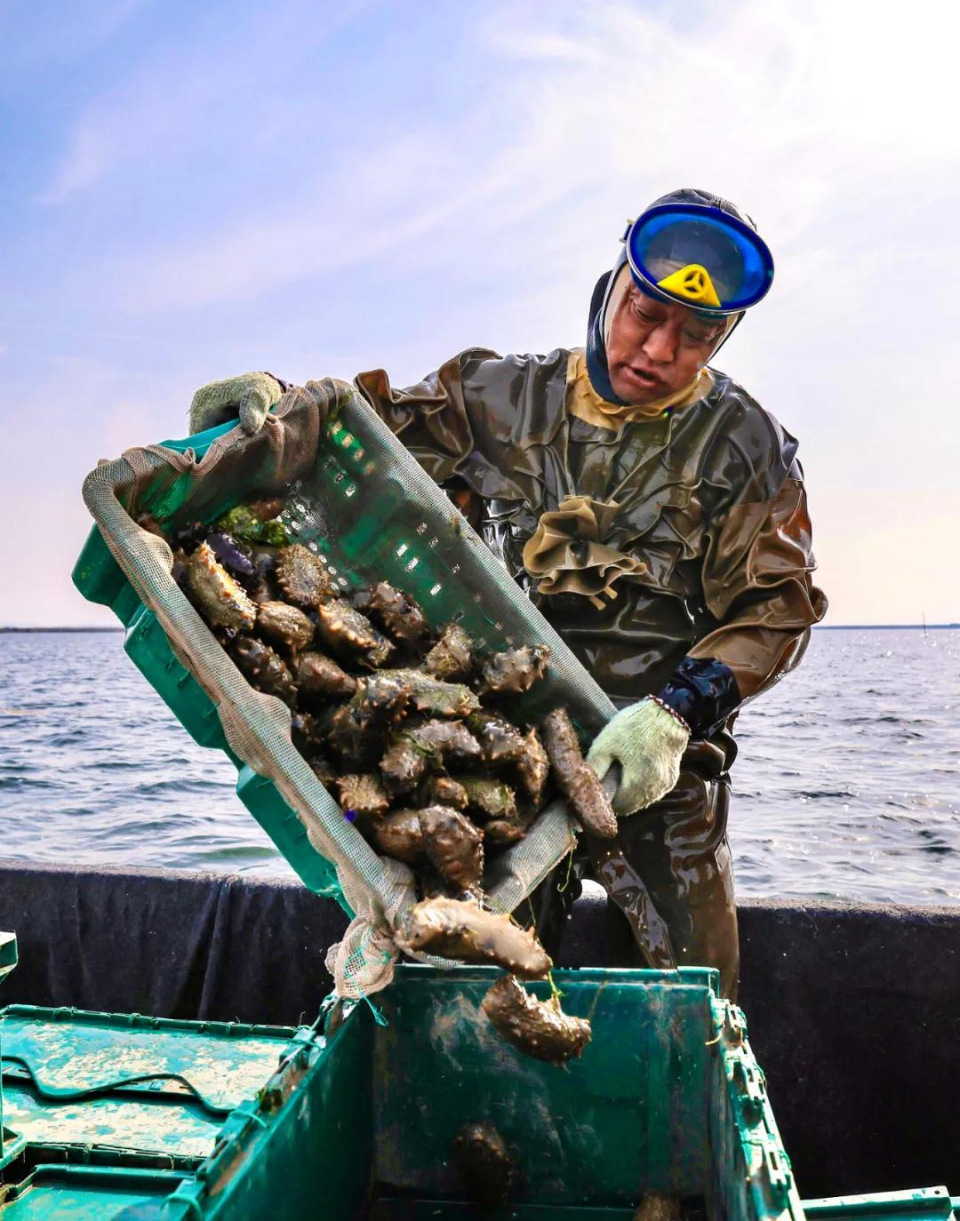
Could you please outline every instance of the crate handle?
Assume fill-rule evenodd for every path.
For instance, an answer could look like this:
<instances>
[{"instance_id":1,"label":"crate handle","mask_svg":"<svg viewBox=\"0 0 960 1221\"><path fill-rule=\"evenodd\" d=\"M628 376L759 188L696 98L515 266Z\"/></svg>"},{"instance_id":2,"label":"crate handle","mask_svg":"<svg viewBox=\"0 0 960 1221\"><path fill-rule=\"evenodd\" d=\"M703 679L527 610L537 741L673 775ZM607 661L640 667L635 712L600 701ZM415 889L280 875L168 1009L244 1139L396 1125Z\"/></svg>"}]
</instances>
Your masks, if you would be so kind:
<instances>
[{"instance_id":1,"label":"crate handle","mask_svg":"<svg viewBox=\"0 0 960 1221\"><path fill-rule=\"evenodd\" d=\"M159 443L161 447L174 450L179 453L183 453L190 449L194 450L197 458L201 458L207 451L214 441L236 427L239 423L239 417L186 438L178 440L165 440Z\"/></svg>"}]
</instances>

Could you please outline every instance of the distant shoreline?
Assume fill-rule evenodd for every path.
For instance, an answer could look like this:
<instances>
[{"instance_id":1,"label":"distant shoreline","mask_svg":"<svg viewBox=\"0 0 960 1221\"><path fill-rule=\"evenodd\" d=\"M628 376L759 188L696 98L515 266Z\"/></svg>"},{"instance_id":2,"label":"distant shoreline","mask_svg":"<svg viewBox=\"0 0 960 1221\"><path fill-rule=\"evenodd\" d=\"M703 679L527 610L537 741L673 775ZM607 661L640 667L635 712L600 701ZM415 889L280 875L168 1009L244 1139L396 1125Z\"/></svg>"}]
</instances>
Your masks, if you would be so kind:
<instances>
[{"instance_id":1,"label":"distant shoreline","mask_svg":"<svg viewBox=\"0 0 960 1221\"><path fill-rule=\"evenodd\" d=\"M82 626L78 627L62 626L52 626L50 627L0 627L0 634L58 633L104 633L123 632L124 628L120 626L116 627L108 626Z\"/></svg>"},{"instance_id":2,"label":"distant shoreline","mask_svg":"<svg viewBox=\"0 0 960 1221\"><path fill-rule=\"evenodd\" d=\"M874 624L816 625L814 630L856 630L865 631L874 630L960 630L960 623L913 624ZM0 626L0 634L59 633L107 633L124 631L124 627L98 626L4 627Z\"/></svg>"},{"instance_id":3,"label":"distant shoreline","mask_svg":"<svg viewBox=\"0 0 960 1221\"><path fill-rule=\"evenodd\" d=\"M941 623L913 624L878 624L874 625L862 624L838 625L816 625L815 630L916 630L920 631L931 630L960 630L960 623Z\"/></svg>"}]
</instances>

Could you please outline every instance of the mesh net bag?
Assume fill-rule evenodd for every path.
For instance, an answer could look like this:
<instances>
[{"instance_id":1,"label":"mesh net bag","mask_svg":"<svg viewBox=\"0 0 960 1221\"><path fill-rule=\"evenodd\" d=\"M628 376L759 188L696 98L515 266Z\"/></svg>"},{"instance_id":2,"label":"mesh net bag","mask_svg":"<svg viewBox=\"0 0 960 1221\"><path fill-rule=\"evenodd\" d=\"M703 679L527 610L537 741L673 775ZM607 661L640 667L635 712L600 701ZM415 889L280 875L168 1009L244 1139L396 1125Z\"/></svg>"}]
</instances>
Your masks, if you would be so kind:
<instances>
[{"instance_id":1,"label":"mesh net bag","mask_svg":"<svg viewBox=\"0 0 960 1221\"><path fill-rule=\"evenodd\" d=\"M288 392L257 435L248 437L239 426L220 432L203 452L161 445L128 450L119 460L101 463L84 481L83 496L108 549L143 604L155 615L177 660L192 674L216 708L229 749L237 759L274 784L316 852L336 867L334 894L354 918L342 943L330 952L338 994L350 997L372 994L390 982L398 951L391 934L397 917L415 900L414 876L407 866L377 854L343 813L291 741L291 714L284 703L251 687L172 578L173 554L166 540L136 524L148 516L163 526L213 520L240 502L255 497L284 497L287 534L320 557L341 593L383 579L417 599L432 629L458 621L483 652L543 643L553 651L546 677L516 701L516 714L533 723L561 703L577 724L592 737L615 712L613 705L471 527L350 384L329 379L322 383L330 410L322 423L315 399L298 388ZM573 847L573 824L562 801L545 808L522 841L490 861L483 885L495 909L511 913Z\"/></svg>"}]
</instances>

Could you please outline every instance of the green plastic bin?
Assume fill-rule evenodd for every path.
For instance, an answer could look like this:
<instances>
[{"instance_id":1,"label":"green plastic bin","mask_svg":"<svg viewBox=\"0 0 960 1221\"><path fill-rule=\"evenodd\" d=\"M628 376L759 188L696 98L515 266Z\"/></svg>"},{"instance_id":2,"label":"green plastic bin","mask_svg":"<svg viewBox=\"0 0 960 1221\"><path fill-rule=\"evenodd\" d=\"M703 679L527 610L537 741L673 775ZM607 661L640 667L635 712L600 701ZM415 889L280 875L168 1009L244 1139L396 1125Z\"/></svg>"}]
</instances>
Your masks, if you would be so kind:
<instances>
[{"instance_id":1,"label":"green plastic bin","mask_svg":"<svg viewBox=\"0 0 960 1221\"><path fill-rule=\"evenodd\" d=\"M0 985L15 967L18 960L18 952L16 936L11 933L0 931ZM2 1076L0 1076L0 1165L2 1165L6 1152L11 1149L18 1139L13 1131L7 1129L4 1119L3 1092ZM0 1054L2 1054L2 1042L0 1042Z\"/></svg>"},{"instance_id":2,"label":"green plastic bin","mask_svg":"<svg viewBox=\"0 0 960 1221\"><path fill-rule=\"evenodd\" d=\"M202 746L223 751L238 770L237 795L254 818L261 825L310 891L337 899L352 914L343 899L333 865L312 848L303 825L283 799L273 783L251 770L229 748L214 704L191 673L178 661L156 616L142 602L107 547L97 527L92 528L71 576L79 592L89 601L107 606L125 627L124 648L129 657L195 742ZM234 427L233 421L183 440L165 440L162 445L182 453L191 448L200 459L214 440Z\"/></svg>"},{"instance_id":3,"label":"green plastic bin","mask_svg":"<svg viewBox=\"0 0 960 1221\"><path fill-rule=\"evenodd\" d=\"M803 1208L809 1221L953 1221L960 1200L952 1199L946 1187L939 1186L930 1188L845 1196L803 1201Z\"/></svg>"},{"instance_id":4,"label":"green plastic bin","mask_svg":"<svg viewBox=\"0 0 960 1221\"><path fill-rule=\"evenodd\" d=\"M247 1221L251 1218L327 1221L412 1218L629 1219L648 1189L678 1195L693 1218L753 1221L802 1216L795 1186L740 1011L718 998L716 972L691 968L672 973L591 970L555 972L568 1012L592 1018L594 1038L581 1059L561 1068L525 1059L498 1038L478 1008L497 971L475 967L448 971L404 965L383 997L379 1020L364 1003L353 1009L329 1040L313 1028L291 1031L10 1006L0 1014L8 1126L16 1136L0 1163L1 1217L163 1218L167 1221ZM449 1160L452 1139L466 1123L494 1122L514 1152L523 1183L510 1207L481 1214L465 1199ZM87 1100L41 1097L38 1082L53 1090L103 1087L114 1086ZM117 1085L115 1079L149 1072L179 1074L181 1078Z\"/></svg>"},{"instance_id":5,"label":"green plastic bin","mask_svg":"<svg viewBox=\"0 0 960 1221\"><path fill-rule=\"evenodd\" d=\"M5 1136L0 1153L0 1219L22 1221L27 1218L142 1218L163 1216L163 1202L196 1176L217 1147L226 1120L258 1106L258 1094L286 1054L301 1047L304 1035L294 1029L219 1022L194 1022L15 1005L0 1010L0 1108Z\"/></svg>"},{"instance_id":6,"label":"green plastic bin","mask_svg":"<svg viewBox=\"0 0 960 1221\"><path fill-rule=\"evenodd\" d=\"M567 1011L592 1020L594 1038L581 1059L561 1068L525 1059L498 1038L478 1010L495 971L475 967L446 972L413 965L399 967L394 985L381 996L379 1020L364 1003L353 1009L329 1039L318 1031L176 1021L17 1006L0 1011L0 1055L6 1056L7 1141L0 1163L0 1221L79 1219L127 1221L450 1221L630 1221L645 1191L678 1195L691 1221L801 1221L804 1215L819 1221L951 1221L951 1199L943 1188L812 1201L802 1206L740 1010L717 997L717 973L692 967L673 972L610 970L556 971ZM523 1181L510 1206L483 1213L465 1199L449 1161L452 1140L465 1123L494 1122L514 1153ZM41 1098L36 1083L75 1090L150 1071L182 1076L118 1086L88 1100Z\"/></svg>"},{"instance_id":7,"label":"green plastic bin","mask_svg":"<svg viewBox=\"0 0 960 1221\"><path fill-rule=\"evenodd\" d=\"M161 1219L164 1214L164 1202L182 1182L183 1175L175 1171L113 1168L103 1169L90 1167L41 1164L32 1169L25 1179L10 1188L0 1208L2 1221L144 1221L148 1218Z\"/></svg>"},{"instance_id":8,"label":"green plastic bin","mask_svg":"<svg viewBox=\"0 0 960 1221\"><path fill-rule=\"evenodd\" d=\"M417 599L434 630L452 621L460 622L481 649L498 649L532 641L548 644L553 652L546 679L516 699L523 718L534 721L562 702L586 736L593 736L615 712L614 705L460 514L373 412L352 391L322 426L315 460L291 486L282 518L292 538L319 554L341 593L367 583L373 577L388 580ZM126 628L124 650L197 743L224 751L238 769L238 796L312 892L337 898L348 911L333 865L311 844L304 821L288 806L275 782L257 774L230 751L212 699L175 655L155 614L142 602L126 574L138 571L129 553L118 545L119 564L95 527L74 567L73 582L86 599L110 607ZM149 513L162 523L199 518L207 522L260 489L256 462L244 463L244 437L231 452L229 488L208 489L188 470L174 477L144 477L138 494L137 514ZM100 469L87 477L86 493L92 513L115 515L129 463L120 462L113 476ZM562 805L550 819L551 835L540 835L543 873L569 850L572 834ZM163 441L164 447L202 457L217 439L235 427L230 423L182 441ZM315 812L341 824L337 800L323 793L324 802ZM179 597L167 575L152 574L175 600ZM376 859L356 832L357 848Z\"/></svg>"},{"instance_id":9,"label":"green plastic bin","mask_svg":"<svg viewBox=\"0 0 960 1221\"><path fill-rule=\"evenodd\" d=\"M736 1221L803 1217L797 1192L740 1011L718 998L716 972L691 968L673 972L588 970L555 972L567 1011L591 1018L595 1037L581 1059L562 1068L525 1059L500 1040L479 1011L480 1000L498 972L477 967L445 972L405 965L381 998L383 1025L361 1004L328 1042L303 1050L300 1063L280 1071L267 1087L265 1122L234 1125L216 1154L166 1207L182 1218L310 1217L322 1221L472 1218L504 1219L631 1219L645 1192L655 1190L680 1196L689 1216ZM516 1200L503 1209L481 1212L465 1199L449 1160L452 1140L465 1123L494 1122L515 1154L524 1181Z\"/></svg>"}]
</instances>

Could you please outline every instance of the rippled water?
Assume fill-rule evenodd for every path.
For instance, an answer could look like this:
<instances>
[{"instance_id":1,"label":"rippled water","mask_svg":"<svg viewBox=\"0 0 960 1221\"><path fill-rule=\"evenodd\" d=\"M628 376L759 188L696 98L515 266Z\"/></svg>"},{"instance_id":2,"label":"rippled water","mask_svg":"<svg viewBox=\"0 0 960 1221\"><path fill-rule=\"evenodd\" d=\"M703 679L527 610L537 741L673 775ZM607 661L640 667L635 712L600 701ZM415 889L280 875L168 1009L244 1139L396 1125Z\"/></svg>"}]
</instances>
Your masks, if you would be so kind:
<instances>
[{"instance_id":1,"label":"rippled water","mask_svg":"<svg viewBox=\"0 0 960 1221\"><path fill-rule=\"evenodd\" d=\"M828 896L850 899L959 904L960 896L960 631L850 630L816 632L802 668L741 714L730 831L740 894L758 896ZM0 855L42 861L126 864L281 873L289 869L234 794L235 770L222 755L195 746L124 654L120 634L0 634Z\"/></svg>"},{"instance_id":2,"label":"rippled water","mask_svg":"<svg viewBox=\"0 0 960 1221\"><path fill-rule=\"evenodd\" d=\"M731 814L731 836L740 893L753 895L816 896L903 902L960 904L960 630L858 630L816 631L801 668L743 712L737 729L741 753L733 770L735 796Z\"/></svg>"}]
</instances>

